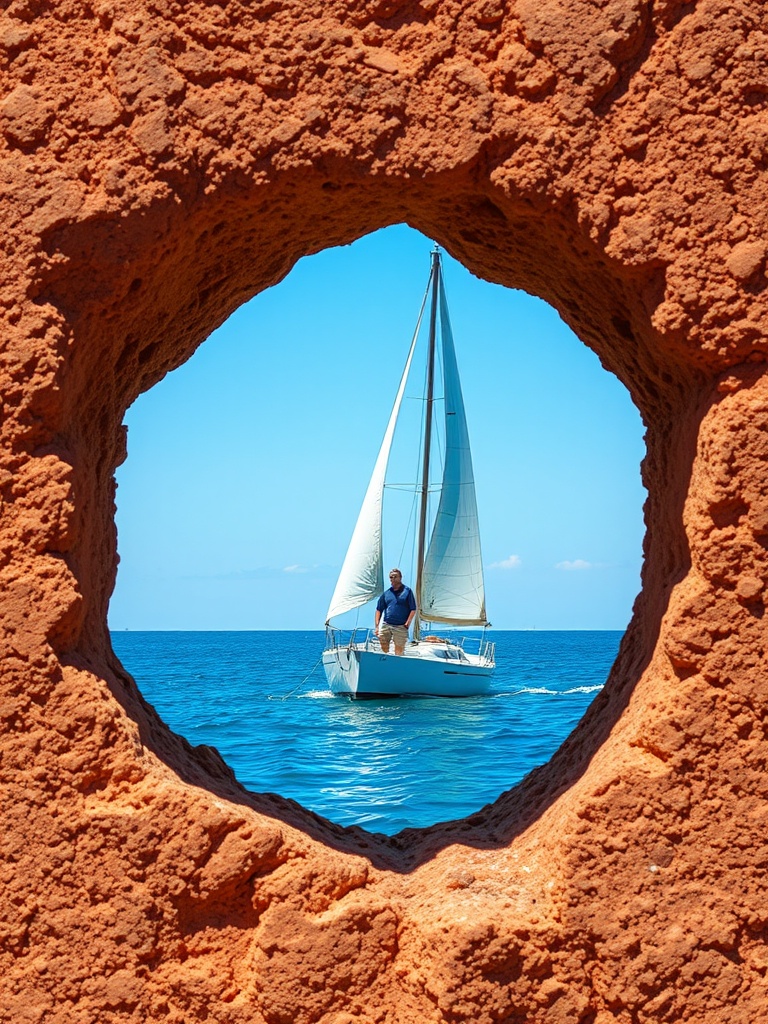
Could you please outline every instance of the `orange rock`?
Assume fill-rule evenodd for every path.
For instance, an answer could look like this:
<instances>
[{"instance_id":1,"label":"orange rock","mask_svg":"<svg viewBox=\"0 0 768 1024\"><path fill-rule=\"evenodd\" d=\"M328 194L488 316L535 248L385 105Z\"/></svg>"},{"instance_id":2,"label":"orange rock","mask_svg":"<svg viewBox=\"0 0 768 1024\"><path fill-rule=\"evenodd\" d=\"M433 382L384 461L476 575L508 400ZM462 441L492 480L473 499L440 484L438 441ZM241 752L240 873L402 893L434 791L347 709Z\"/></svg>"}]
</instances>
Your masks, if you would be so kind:
<instances>
[{"instance_id":1,"label":"orange rock","mask_svg":"<svg viewBox=\"0 0 768 1024\"><path fill-rule=\"evenodd\" d=\"M766 255L766 244L762 241L745 241L739 243L735 246L727 260L727 268L736 279L744 281L752 277L763 265Z\"/></svg>"},{"instance_id":2,"label":"orange rock","mask_svg":"<svg viewBox=\"0 0 768 1024\"><path fill-rule=\"evenodd\" d=\"M759 1021L766 1015L765 779L765 619L768 399L765 263L768 206L764 5L740 0L517 0L350 0L349 4L64 0L13 0L0 15L0 177L3 214L0 494L0 708L5 812L0 834L2 1014L10 1021L212 1021L263 1024L466 1022ZM114 469L125 457L124 411L250 296L280 280L300 257L403 219L421 228L479 275L542 295L628 387L647 424L647 532L642 593L607 686L551 762L468 820L386 838L335 826L280 798L244 793L216 753L168 733L111 652L105 614L115 575Z\"/></svg>"}]
</instances>

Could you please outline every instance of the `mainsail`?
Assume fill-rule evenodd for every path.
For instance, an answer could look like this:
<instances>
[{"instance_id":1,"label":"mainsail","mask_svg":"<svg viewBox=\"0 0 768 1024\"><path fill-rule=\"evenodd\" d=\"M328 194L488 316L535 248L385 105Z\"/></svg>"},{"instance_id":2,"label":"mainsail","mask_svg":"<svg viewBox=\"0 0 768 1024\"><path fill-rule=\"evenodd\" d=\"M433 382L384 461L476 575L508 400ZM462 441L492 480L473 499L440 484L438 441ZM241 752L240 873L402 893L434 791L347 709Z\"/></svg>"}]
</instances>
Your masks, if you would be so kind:
<instances>
[{"instance_id":1,"label":"mainsail","mask_svg":"<svg viewBox=\"0 0 768 1024\"><path fill-rule=\"evenodd\" d=\"M472 462L463 400L438 250L433 253L433 268L421 308L397 394L382 443L325 621L361 606L380 595L384 589L382 542L382 519L385 479L396 426L428 297L433 292L430 351L434 351L435 313L439 308L439 315L444 383L445 455L439 504L423 566L417 568L418 620L458 625L487 625L480 539ZM426 484L422 484L422 509L423 523L426 516ZM419 555L423 552L425 530L422 525ZM425 468L429 463L428 445L424 456ZM414 627L414 636L418 636L418 622Z\"/></svg>"},{"instance_id":2,"label":"mainsail","mask_svg":"<svg viewBox=\"0 0 768 1024\"><path fill-rule=\"evenodd\" d=\"M425 293L406 363L384 437L326 617L326 624L332 618L359 607L381 594L384 589L382 539L382 513L385 478L396 425L408 378L427 298Z\"/></svg>"},{"instance_id":3,"label":"mainsail","mask_svg":"<svg viewBox=\"0 0 768 1024\"><path fill-rule=\"evenodd\" d=\"M466 419L444 286L440 274L439 299L443 364L446 446L441 495L421 578L419 615L422 620L460 625L487 625L479 527L472 463Z\"/></svg>"}]
</instances>

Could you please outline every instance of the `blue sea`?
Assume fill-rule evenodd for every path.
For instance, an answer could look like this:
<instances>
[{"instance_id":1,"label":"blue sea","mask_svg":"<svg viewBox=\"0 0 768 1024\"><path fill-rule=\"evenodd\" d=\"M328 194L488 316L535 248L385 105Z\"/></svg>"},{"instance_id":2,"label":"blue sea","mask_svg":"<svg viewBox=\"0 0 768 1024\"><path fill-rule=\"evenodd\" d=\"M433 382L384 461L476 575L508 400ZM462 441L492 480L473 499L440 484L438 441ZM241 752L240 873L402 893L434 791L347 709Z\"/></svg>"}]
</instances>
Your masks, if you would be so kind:
<instances>
[{"instance_id":1,"label":"blue sea","mask_svg":"<svg viewBox=\"0 0 768 1024\"><path fill-rule=\"evenodd\" d=\"M216 747L244 787L252 791L279 793L342 825L358 824L369 830L388 834L465 816L491 802L551 756L575 726L605 681L623 636L619 631L495 632L497 666L490 695L459 699L399 699L355 702L329 693L320 661L324 632L122 632L112 633L113 648L147 700L171 728L193 743Z\"/></svg>"}]
</instances>

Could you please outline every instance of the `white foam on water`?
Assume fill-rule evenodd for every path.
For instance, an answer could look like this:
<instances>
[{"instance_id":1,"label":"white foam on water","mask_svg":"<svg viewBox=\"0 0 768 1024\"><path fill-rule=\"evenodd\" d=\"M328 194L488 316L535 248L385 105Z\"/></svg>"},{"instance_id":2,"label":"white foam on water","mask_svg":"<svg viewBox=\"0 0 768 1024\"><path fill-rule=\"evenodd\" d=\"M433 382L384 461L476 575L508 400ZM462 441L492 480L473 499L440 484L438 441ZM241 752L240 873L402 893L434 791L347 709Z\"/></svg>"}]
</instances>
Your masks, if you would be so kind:
<instances>
[{"instance_id":1,"label":"white foam on water","mask_svg":"<svg viewBox=\"0 0 768 1024\"><path fill-rule=\"evenodd\" d=\"M565 690L556 690L546 687L522 687L513 691L504 691L495 693L494 696L514 696L522 694L545 695L562 696L579 693L593 693L603 689L603 684L598 685L573 687Z\"/></svg>"}]
</instances>

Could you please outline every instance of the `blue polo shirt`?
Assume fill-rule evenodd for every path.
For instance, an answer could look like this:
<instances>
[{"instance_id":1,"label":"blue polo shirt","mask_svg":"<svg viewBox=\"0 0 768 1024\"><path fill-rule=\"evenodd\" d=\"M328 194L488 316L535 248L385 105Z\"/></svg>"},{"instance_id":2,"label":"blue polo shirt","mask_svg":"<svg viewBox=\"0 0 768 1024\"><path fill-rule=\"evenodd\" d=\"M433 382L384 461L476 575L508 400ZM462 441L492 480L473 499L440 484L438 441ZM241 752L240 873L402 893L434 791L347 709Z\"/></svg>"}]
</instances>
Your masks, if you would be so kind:
<instances>
[{"instance_id":1,"label":"blue polo shirt","mask_svg":"<svg viewBox=\"0 0 768 1024\"><path fill-rule=\"evenodd\" d=\"M377 603L377 610L383 614L383 621L390 625L404 625L411 611L416 611L416 602L413 593L409 587L403 585L401 589L396 593L391 587L382 594Z\"/></svg>"}]
</instances>

